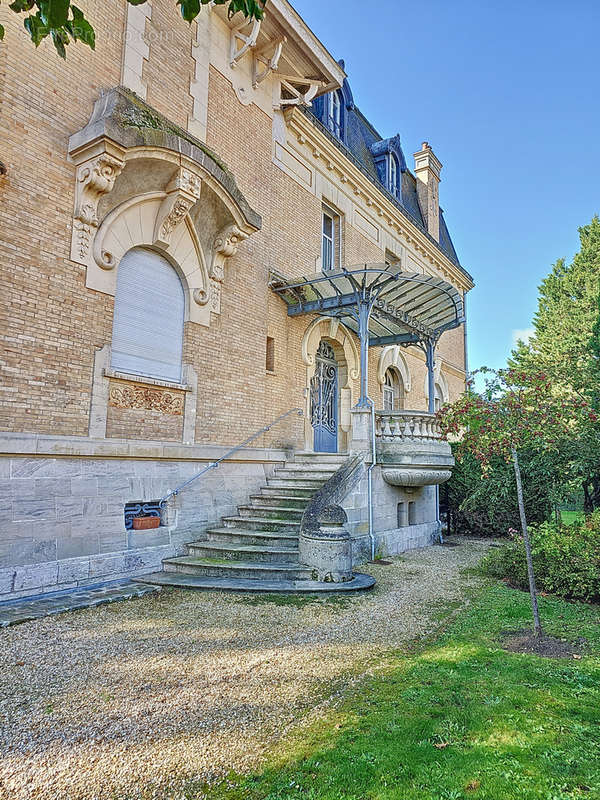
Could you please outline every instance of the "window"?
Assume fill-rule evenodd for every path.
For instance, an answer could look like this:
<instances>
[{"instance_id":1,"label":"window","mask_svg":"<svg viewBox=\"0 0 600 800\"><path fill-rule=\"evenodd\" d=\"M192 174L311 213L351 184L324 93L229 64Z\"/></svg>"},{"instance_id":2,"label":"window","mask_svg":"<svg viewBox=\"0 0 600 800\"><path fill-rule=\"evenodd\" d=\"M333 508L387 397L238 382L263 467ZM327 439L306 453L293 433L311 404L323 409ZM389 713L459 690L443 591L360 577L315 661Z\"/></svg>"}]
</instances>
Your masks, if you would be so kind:
<instances>
[{"instance_id":1,"label":"window","mask_svg":"<svg viewBox=\"0 0 600 800\"><path fill-rule=\"evenodd\" d=\"M390 152L388 160L389 163L388 168L388 187L390 192L396 197L400 197L400 188L399 177L400 173L396 156Z\"/></svg>"},{"instance_id":2,"label":"window","mask_svg":"<svg viewBox=\"0 0 600 800\"><path fill-rule=\"evenodd\" d=\"M184 290L178 275L166 258L156 252L141 248L133 248L124 255L118 267L112 341L112 368L123 372L177 382L181 382L181 370L185 305Z\"/></svg>"},{"instance_id":3,"label":"window","mask_svg":"<svg viewBox=\"0 0 600 800\"><path fill-rule=\"evenodd\" d=\"M266 370L269 372L274 372L275 368L275 341L273 337L266 337Z\"/></svg>"},{"instance_id":4,"label":"window","mask_svg":"<svg viewBox=\"0 0 600 800\"><path fill-rule=\"evenodd\" d=\"M399 528L406 527L408 523L407 511L406 502L400 502L397 506L397 527Z\"/></svg>"},{"instance_id":5,"label":"window","mask_svg":"<svg viewBox=\"0 0 600 800\"><path fill-rule=\"evenodd\" d=\"M394 369L388 368L385 373L385 379L383 387L383 409L386 411L393 411L402 410L404 406L404 391L402 381Z\"/></svg>"},{"instance_id":6,"label":"window","mask_svg":"<svg viewBox=\"0 0 600 800\"><path fill-rule=\"evenodd\" d=\"M413 501L409 501L408 506L408 525L412 525L416 524L417 520L416 509L416 503Z\"/></svg>"},{"instance_id":7,"label":"window","mask_svg":"<svg viewBox=\"0 0 600 800\"><path fill-rule=\"evenodd\" d=\"M340 219L339 215L327 206L323 206L322 223L322 267L323 271L327 271L338 268L341 264L340 253Z\"/></svg>"},{"instance_id":8,"label":"window","mask_svg":"<svg viewBox=\"0 0 600 800\"><path fill-rule=\"evenodd\" d=\"M439 384L436 381L435 385L434 400L434 409L436 412L439 411L444 403L442 390Z\"/></svg>"},{"instance_id":9,"label":"window","mask_svg":"<svg viewBox=\"0 0 600 800\"><path fill-rule=\"evenodd\" d=\"M338 138L342 139L342 103L340 95L338 91L334 91L325 96L324 111L325 109L325 117L324 121L327 128Z\"/></svg>"}]
</instances>

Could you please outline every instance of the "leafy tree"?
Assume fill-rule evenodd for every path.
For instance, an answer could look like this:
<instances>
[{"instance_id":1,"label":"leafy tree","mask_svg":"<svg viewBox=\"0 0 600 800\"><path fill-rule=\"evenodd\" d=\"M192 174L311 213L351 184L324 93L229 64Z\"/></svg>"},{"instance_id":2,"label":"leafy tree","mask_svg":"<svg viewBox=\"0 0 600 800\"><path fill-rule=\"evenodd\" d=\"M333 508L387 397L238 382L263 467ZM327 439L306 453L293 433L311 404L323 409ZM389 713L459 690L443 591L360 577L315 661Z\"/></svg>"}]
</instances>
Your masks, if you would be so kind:
<instances>
[{"instance_id":1,"label":"leafy tree","mask_svg":"<svg viewBox=\"0 0 600 800\"><path fill-rule=\"evenodd\" d=\"M486 479L500 458L508 463L512 462L520 521L525 550L534 624L535 636L542 636L542 631L537 602L537 591L525 510L519 452L525 450L535 450L539 452L556 452L561 441L588 416L596 416L585 398L573 397L568 404L552 390L552 382L545 373L532 374L526 371L504 370L495 371L483 368L486 379L484 392L478 393L471 389L454 403L443 408L439 415L443 434L458 437L456 449L459 458L470 453L481 465L482 477Z\"/></svg>"},{"instance_id":2,"label":"leafy tree","mask_svg":"<svg viewBox=\"0 0 600 800\"><path fill-rule=\"evenodd\" d=\"M482 466L471 453L464 453L456 462L450 481L440 488L446 494L453 531L479 536L507 535L509 531L520 527L518 506L513 466L500 457L493 457L486 479L482 481ZM528 523L539 524L548 519L554 504L564 496L557 497L555 488L562 477L564 469L562 452L540 452L534 449L522 449L519 454L519 461L523 479L524 501ZM456 454L460 446L453 443L453 450Z\"/></svg>"},{"instance_id":3,"label":"leafy tree","mask_svg":"<svg viewBox=\"0 0 600 800\"><path fill-rule=\"evenodd\" d=\"M15 0L8 5L12 11L18 14L28 14L23 20L24 26L36 48L46 37L50 36L58 53L62 58L66 58L66 46L72 41L80 41L95 49L95 32L92 25L81 10L69 0ZM216 5L227 5L230 18L239 11L247 18L262 19L266 0L212 0ZM175 0L184 19L191 23L201 11L201 7L208 4L211 0ZM126 0L132 5L142 5L147 0ZM4 38L5 28L0 24L0 40Z\"/></svg>"},{"instance_id":4,"label":"leafy tree","mask_svg":"<svg viewBox=\"0 0 600 800\"><path fill-rule=\"evenodd\" d=\"M550 274L540 285L538 307L533 321L534 335L527 344L521 342L513 352L509 364L513 368L533 374L542 370L551 379L554 392L569 404L574 397L585 398L600 414L600 219L595 215L590 224L579 229L581 248L569 265L562 258L556 262ZM569 478L578 480L583 490L587 513L600 506L600 432L595 415L589 415L577 428L570 430L563 446L569 465Z\"/></svg>"}]
</instances>

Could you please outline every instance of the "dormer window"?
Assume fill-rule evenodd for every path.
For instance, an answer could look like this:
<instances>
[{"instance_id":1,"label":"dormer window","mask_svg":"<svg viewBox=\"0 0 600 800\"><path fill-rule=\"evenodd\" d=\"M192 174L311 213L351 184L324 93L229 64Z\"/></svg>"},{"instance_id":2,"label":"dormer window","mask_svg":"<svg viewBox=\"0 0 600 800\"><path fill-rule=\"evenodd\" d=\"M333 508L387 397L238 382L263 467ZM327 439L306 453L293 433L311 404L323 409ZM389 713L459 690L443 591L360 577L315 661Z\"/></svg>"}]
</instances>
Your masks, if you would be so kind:
<instances>
[{"instance_id":1,"label":"dormer window","mask_svg":"<svg viewBox=\"0 0 600 800\"><path fill-rule=\"evenodd\" d=\"M325 96L325 126L337 137L342 139L342 103L340 95L338 91L334 91Z\"/></svg>"},{"instance_id":2,"label":"dormer window","mask_svg":"<svg viewBox=\"0 0 600 800\"><path fill-rule=\"evenodd\" d=\"M402 174L406 169L406 165L400 142L399 135L390 139L382 140L373 143L370 147L378 173L378 177L381 183L388 192L395 198L402 202Z\"/></svg>"},{"instance_id":3,"label":"dormer window","mask_svg":"<svg viewBox=\"0 0 600 800\"><path fill-rule=\"evenodd\" d=\"M394 153L390 153L388 159L388 188L391 194L396 197L400 197L400 184L399 182L400 172L397 159Z\"/></svg>"}]
</instances>

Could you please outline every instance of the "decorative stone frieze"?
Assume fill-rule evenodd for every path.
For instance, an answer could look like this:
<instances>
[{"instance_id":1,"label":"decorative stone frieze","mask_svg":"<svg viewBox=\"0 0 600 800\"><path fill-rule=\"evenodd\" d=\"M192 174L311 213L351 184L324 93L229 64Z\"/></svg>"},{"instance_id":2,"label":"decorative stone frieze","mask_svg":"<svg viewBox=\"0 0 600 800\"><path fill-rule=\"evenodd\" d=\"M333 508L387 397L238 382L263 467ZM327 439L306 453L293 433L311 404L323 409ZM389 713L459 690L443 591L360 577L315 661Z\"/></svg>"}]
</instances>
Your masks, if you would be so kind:
<instances>
[{"instance_id":1,"label":"decorative stone frieze","mask_svg":"<svg viewBox=\"0 0 600 800\"><path fill-rule=\"evenodd\" d=\"M116 408L125 409L142 409L161 412L165 414L180 416L184 414L184 393L140 384L111 381L109 391L109 405Z\"/></svg>"}]
</instances>

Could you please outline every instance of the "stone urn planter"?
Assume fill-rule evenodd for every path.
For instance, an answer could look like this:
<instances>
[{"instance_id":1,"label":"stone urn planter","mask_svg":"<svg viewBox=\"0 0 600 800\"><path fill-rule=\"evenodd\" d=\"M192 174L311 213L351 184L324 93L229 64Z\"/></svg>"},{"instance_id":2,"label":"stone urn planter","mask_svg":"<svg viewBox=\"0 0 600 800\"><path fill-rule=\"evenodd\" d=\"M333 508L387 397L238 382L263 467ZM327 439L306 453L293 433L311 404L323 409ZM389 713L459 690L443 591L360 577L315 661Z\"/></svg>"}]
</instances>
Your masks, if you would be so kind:
<instances>
[{"instance_id":1,"label":"stone urn planter","mask_svg":"<svg viewBox=\"0 0 600 800\"><path fill-rule=\"evenodd\" d=\"M160 518L156 516L139 516L133 518L133 530L145 530L158 528L160 525Z\"/></svg>"}]
</instances>

